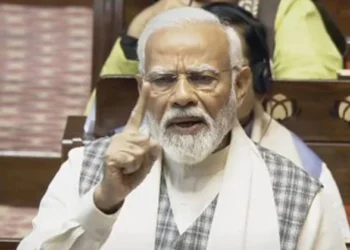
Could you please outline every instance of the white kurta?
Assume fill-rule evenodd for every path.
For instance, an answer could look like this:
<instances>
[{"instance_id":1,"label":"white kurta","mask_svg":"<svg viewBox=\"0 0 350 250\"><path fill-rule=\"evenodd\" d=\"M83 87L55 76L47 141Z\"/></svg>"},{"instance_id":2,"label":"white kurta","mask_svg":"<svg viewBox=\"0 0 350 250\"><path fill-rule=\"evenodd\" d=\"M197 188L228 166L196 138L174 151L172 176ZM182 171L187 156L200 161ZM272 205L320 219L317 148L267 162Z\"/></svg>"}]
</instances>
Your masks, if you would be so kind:
<instances>
[{"instance_id":1,"label":"white kurta","mask_svg":"<svg viewBox=\"0 0 350 250\"><path fill-rule=\"evenodd\" d=\"M132 249L154 249L158 194L161 165L159 160L143 183L128 196L120 213L112 215L105 215L96 208L93 202L93 189L81 198L79 194L79 180L83 156L83 148L71 150L69 160L65 162L50 185L40 205L39 215L33 220L34 230L19 246L18 250L32 250L41 248L46 250L79 249L97 250ZM268 171L259 154L248 138L244 137L241 129L233 132L234 136L231 143L223 176L220 185L220 193L213 221L207 249L238 249L255 250L259 249L279 250L278 224L271 185ZM346 248L337 226L334 212L326 198L322 190L316 197L311 207L300 237L297 250L341 250ZM138 227L134 227L136 220Z\"/></svg>"}]
</instances>

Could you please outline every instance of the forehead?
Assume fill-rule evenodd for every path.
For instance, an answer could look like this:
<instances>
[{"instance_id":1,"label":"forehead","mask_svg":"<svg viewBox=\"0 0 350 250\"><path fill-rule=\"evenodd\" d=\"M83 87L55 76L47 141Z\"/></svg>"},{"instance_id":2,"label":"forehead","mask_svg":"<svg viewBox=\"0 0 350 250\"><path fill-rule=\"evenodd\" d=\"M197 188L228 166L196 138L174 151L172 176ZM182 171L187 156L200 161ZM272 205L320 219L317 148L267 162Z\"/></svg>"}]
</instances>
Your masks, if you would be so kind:
<instances>
[{"instance_id":1,"label":"forehead","mask_svg":"<svg viewBox=\"0 0 350 250\"><path fill-rule=\"evenodd\" d=\"M174 70L184 70L193 66L198 66L202 64L207 64L219 69L225 69L230 66L229 49L229 44L227 36L224 30L220 27L216 25L208 23L199 23L197 24L190 24L179 27L173 27L160 30L151 35L146 45L146 72L152 70L152 68L160 66Z\"/></svg>"}]
</instances>

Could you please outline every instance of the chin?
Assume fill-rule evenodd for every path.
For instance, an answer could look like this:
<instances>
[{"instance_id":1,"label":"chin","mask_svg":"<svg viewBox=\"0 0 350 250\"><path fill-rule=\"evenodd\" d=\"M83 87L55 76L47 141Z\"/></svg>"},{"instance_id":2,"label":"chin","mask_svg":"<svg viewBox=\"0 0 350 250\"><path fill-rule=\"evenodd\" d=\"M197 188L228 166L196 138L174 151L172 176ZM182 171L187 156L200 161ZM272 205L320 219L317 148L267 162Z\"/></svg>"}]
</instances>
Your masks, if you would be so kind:
<instances>
[{"instance_id":1,"label":"chin","mask_svg":"<svg viewBox=\"0 0 350 250\"><path fill-rule=\"evenodd\" d=\"M195 165L201 162L207 158L210 154L211 153L207 154L198 155L188 154L189 151L188 150L186 154L184 151L186 150L182 150L180 151L176 149L172 148L164 148L164 149L166 156L170 158L171 160L181 164L188 165Z\"/></svg>"},{"instance_id":2,"label":"chin","mask_svg":"<svg viewBox=\"0 0 350 250\"><path fill-rule=\"evenodd\" d=\"M213 137L209 129L204 129L204 128L193 134L179 134L178 130L177 132L168 130L165 135L161 137L161 144L164 150L169 157L174 161L179 163L193 165L201 162L205 159L214 151L217 146Z\"/></svg>"}]
</instances>

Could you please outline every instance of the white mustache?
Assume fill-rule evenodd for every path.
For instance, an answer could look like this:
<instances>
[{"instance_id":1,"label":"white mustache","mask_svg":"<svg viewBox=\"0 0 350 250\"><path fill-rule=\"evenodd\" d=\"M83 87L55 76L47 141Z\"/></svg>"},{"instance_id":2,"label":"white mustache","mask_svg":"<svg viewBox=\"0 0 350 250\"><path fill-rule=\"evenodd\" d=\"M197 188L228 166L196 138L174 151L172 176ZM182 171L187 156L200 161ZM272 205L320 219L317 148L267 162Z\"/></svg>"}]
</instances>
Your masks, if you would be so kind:
<instances>
[{"instance_id":1,"label":"white mustache","mask_svg":"<svg viewBox=\"0 0 350 250\"><path fill-rule=\"evenodd\" d=\"M173 119L177 118L190 117L195 117L201 119L207 124L211 124L212 118L202 109L198 107L192 107L183 109L176 108L172 108L166 112L162 119L160 124L162 128L165 128L169 122Z\"/></svg>"}]
</instances>

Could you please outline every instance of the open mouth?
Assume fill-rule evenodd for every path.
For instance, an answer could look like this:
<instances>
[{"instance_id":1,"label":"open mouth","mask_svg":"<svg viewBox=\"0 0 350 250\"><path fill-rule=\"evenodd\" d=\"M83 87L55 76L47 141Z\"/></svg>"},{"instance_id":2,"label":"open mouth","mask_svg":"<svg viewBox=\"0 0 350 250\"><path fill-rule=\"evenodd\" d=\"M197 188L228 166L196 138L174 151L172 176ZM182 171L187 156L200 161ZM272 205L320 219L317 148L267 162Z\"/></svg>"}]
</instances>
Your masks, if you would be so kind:
<instances>
[{"instance_id":1,"label":"open mouth","mask_svg":"<svg viewBox=\"0 0 350 250\"><path fill-rule=\"evenodd\" d=\"M179 117L170 120L167 125L167 128L172 130L175 132L183 134L192 134L197 132L202 128L207 125L204 119L200 117Z\"/></svg>"}]
</instances>

